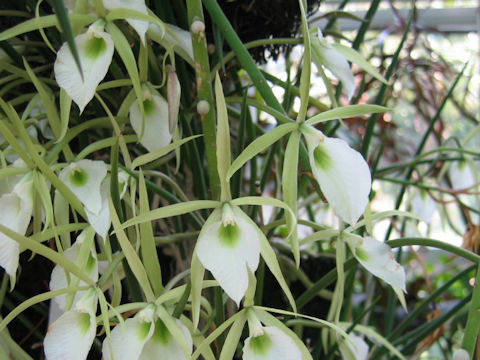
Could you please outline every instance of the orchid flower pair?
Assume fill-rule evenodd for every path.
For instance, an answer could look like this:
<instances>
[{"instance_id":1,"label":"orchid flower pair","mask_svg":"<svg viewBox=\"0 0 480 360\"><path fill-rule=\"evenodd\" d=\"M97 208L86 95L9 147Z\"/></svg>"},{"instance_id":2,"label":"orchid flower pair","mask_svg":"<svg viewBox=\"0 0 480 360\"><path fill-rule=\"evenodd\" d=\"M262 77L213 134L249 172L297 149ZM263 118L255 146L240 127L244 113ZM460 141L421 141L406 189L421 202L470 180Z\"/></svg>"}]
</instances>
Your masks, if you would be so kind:
<instances>
[{"instance_id":1,"label":"orchid flower pair","mask_svg":"<svg viewBox=\"0 0 480 360\"><path fill-rule=\"evenodd\" d=\"M122 37L118 37L112 23L111 30L115 32L115 37L104 29L107 24L103 18L99 19L89 26L86 32L76 36L74 40L79 56L82 72L80 73L71 50L67 43L64 43L58 52L54 68L55 77L58 84L78 106L82 113L86 105L93 99L97 87L107 74L113 55L115 47L119 46L118 42L127 41ZM103 0L103 6L109 11L125 9L152 19L152 23L146 20L127 17L126 21L134 28L144 45L147 31L151 34L152 39L158 42L169 50L173 49L186 59L188 63L193 63L193 54L190 33L175 26L162 23L159 19L150 15L144 0L129 1L121 0ZM138 99L142 102L146 99ZM73 5L70 10L74 10ZM154 102L158 102L155 97Z\"/></svg>"},{"instance_id":2,"label":"orchid flower pair","mask_svg":"<svg viewBox=\"0 0 480 360\"><path fill-rule=\"evenodd\" d=\"M190 359L193 347L193 341L189 330L180 320L172 318L162 306L155 308L152 304L143 309L134 317L126 320L115 327L111 332L110 339L106 338L103 343L102 349L103 355L105 360L147 360L157 358L184 360Z\"/></svg>"}]
</instances>

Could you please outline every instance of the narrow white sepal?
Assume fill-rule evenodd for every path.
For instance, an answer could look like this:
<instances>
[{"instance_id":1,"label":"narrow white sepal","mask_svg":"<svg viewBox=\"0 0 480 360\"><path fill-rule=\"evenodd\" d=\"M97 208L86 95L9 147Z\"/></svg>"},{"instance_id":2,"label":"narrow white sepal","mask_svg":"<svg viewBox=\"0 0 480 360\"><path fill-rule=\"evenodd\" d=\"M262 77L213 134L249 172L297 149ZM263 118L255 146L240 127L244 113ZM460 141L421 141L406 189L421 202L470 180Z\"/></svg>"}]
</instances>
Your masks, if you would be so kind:
<instances>
[{"instance_id":1,"label":"narrow white sepal","mask_svg":"<svg viewBox=\"0 0 480 360\"><path fill-rule=\"evenodd\" d=\"M107 176L102 182L100 186L100 191L102 202L101 210L97 213L95 213L86 208L85 211L89 223L100 237L105 240L109 229L111 224L110 212L108 204L108 201L110 193L110 177Z\"/></svg>"},{"instance_id":2,"label":"narrow white sepal","mask_svg":"<svg viewBox=\"0 0 480 360\"><path fill-rule=\"evenodd\" d=\"M148 16L148 10L145 4L145 0L103 0L103 3L106 9L110 10L119 9L128 9L135 10L144 14ZM143 44L145 44L145 34L148 28L149 23L146 20L132 19L127 18L126 20L135 30L138 34Z\"/></svg>"},{"instance_id":3,"label":"narrow white sepal","mask_svg":"<svg viewBox=\"0 0 480 360\"><path fill-rule=\"evenodd\" d=\"M174 25L168 24L164 24L168 31L164 31L161 27L156 24L150 23L148 30L148 34L153 40L161 45L167 49L173 48L176 52L191 64L194 65L194 59L192 42L192 38L190 32L182 29Z\"/></svg>"},{"instance_id":4,"label":"narrow white sepal","mask_svg":"<svg viewBox=\"0 0 480 360\"><path fill-rule=\"evenodd\" d=\"M231 210L231 219L227 222L222 216L222 208L215 209L205 223L199 235L196 247L197 256L204 267L211 272L222 288L230 298L234 300L238 305L245 294L249 283L247 267L254 273L258 267L260 252L260 242L257 228L248 220L248 216L237 206L228 206Z\"/></svg>"},{"instance_id":5,"label":"narrow white sepal","mask_svg":"<svg viewBox=\"0 0 480 360\"><path fill-rule=\"evenodd\" d=\"M130 108L130 121L133 128L139 138L140 143L150 152L163 148L170 143L172 139L172 135L169 130L168 105L165 99L155 92L151 91L144 91L144 97L143 101L144 109L144 122L142 128L142 114L139 106L138 99L133 102Z\"/></svg>"},{"instance_id":6,"label":"narrow white sepal","mask_svg":"<svg viewBox=\"0 0 480 360\"><path fill-rule=\"evenodd\" d=\"M72 310L68 311L59 317L49 328L46 336L44 340L44 349L47 360L86 360L96 334L96 319L95 315L97 300L94 292L89 291L76 305Z\"/></svg>"},{"instance_id":7,"label":"narrow white sepal","mask_svg":"<svg viewBox=\"0 0 480 360\"><path fill-rule=\"evenodd\" d=\"M351 225L355 224L363 213L369 200L368 196L371 188L371 176L369 167L365 160L360 153L350 147L344 140L325 137L319 130L307 125L302 127L302 131L305 137L308 149L310 164L314 175L319 184L324 195L333 209L340 218Z\"/></svg>"},{"instance_id":8,"label":"narrow white sepal","mask_svg":"<svg viewBox=\"0 0 480 360\"><path fill-rule=\"evenodd\" d=\"M110 65L113 56L114 46L113 40L109 34L103 31L97 23L93 23L86 32L75 37L75 42L79 55L83 73L83 80L68 44L64 43L58 52L54 66L55 78L60 87L63 88L72 99L79 107L81 113L94 95L98 84L102 81L106 74Z\"/></svg>"},{"instance_id":9,"label":"narrow white sepal","mask_svg":"<svg viewBox=\"0 0 480 360\"><path fill-rule=\"evenodd\" d=\"M84 159L75 163L71 163L60 172L59 177L78 198L86 208L93 213L98 214L102 208L102 198L100 190L101 184L107 173L107 169L106 164L102 161L95 161Z\"/></svg>"},{"instance_id":10,"label":"narrow white sepal","mask_svg":"<svg viewBox=\"0 0 480 360\"><path fill-rule=\"evenodd\" d=\"M355 257L369 272L383 280L393 287L396 287L406 292L406 277L404 268L396 262L392 249L386 244L371 237L360 238L359 236L347 235L346 239ZM359 237L362 241L358 241Z\"/></svg>"},{"instance_id":11,"label":"narrow white sepal","mask_svg":"<svg viewBox=\"0 0 480 360\"><path fill-rule=\"evenodd\" d=\"M15 185L10 193L3 194L0 198L0 224L24 236L29 224L33 209L33 182L32 174L28 173L21 178ZM0 265L13 280L13 284L15 279L19 261L19 247L18 243L4 234L0 232Z\"/></svg>"},{"instance_id":12,"label":"narrow white sepal","mask_svg":"<svg viewBox=\"0 0 480 360\"><path fill-rule=\"evenodd\" d=\"M323 37L320 30L318 30L317 36L311 37L312 41L313 59L317 64L317 66L324 66L334 74L341 82L349 101L352 97L356 89L355 80L351 68L346 58L338 51L326 42Z\"/></svg>"},{"instance_id":13,"label":"narrow white sepal","mask_svg":"<svg viewBox=\"0 0 480 360\"><path fill-rule=\"evenodd\" d=\"M242 360L270 360L277 359L302 360L302 354L295 343L290 336L289 336L276 327L263 327L263 335L255 337L250 336L245 341Z\"/></svg>"}]
</instances>

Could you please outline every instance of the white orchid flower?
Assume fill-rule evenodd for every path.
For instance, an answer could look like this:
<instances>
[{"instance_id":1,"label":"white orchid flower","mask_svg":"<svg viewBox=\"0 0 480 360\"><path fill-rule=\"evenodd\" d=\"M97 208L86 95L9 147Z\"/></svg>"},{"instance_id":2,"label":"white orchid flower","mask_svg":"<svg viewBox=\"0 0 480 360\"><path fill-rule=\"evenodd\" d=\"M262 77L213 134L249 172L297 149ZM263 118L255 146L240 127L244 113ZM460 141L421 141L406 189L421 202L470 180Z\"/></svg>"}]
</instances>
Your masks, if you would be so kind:
<instances>
[{"instance_id":1,"label":"white orchid flower","mask_svg":"<svg viewBox=\"0 0 480 360\"><path fill-rule=\"evenodd\" d=\"M309 155L309 159L313 174L319 184L324 195L333 209L340 218L351 225L355 224L363 213L369 200L369 195L371 187L371 175L368 165L360 153L353 149L342 139L325 137L322 132L309 125L303 125L301 129L305 137Z\"/></svg>"},{"instance_id":2,"label":"white orchid flower","mask_svg":"<svg viewBox=\"0 0 480 360\"><path fill-rule=\"evenodd\" d=\"M90 289L87 294L76 303L72 310L67 311L56 320L49 328L44 341L44 349L47 360L86 360L96 334L96 314L97 300L95 290Z\"/></svg>"},{"instance_id":3,"label":"white orchid flower","mask_svg":"<svg viewBox=\"0 0 480 360\"><path fill-rule=\"evenodd\" d=\"M154 90L144 86L143 97L144 114L143 119L139 106L138 99L133 102L130 108L130 121L133 128L139 138L140 143L150 152L163 148L170 143L172 139L172 135L169 130L169 110L167 101Z\"/></svg>"},{"instance_id":4,"label":"white orchid flower","mask_svg":"<svg viewBox=\"0 0 480 360\"><path fill-rule=\"evenodd\" d=\"M196 248L196 253L203 266L211 272L227 295L239 305L240 301L244 296L249 284L248 269L253 273L258 268L260 253L260 230L256 225L239 207L225 203L222 207L214 210L205 223L198 237Z\"/></svg>"},{"instance_id":5,"label":"white orchid flower","mask_svg":"<svg viewBox=\"0 0 480 360\"><path fill-rule=\"evenodd\" d=\"M64 43L58 52L54 67L55 77L57 82L66 92L79 107L81 113L94 96L98 84L102 81L106 74L110 65L113 56L114 46L112 37L107 33L103 31L104 24L104 20L98 20L89 27L86 33L76 36L74 40L79 54L83 74L83 78L78 69L68 44Z\"/></svg>"},{"instance_id":6,"label":"white orchid flower","mask_svg":"<svg viewBox=\"0 0 480 360\"><path fill-rule=\"evenodd\" d=\"M250 336L245 340L242 359L245 360L275 360L279 359L298 360L303 360L302 354L292 338L276 327L271 326L263 327L258 327L252 331L249 320Z\"/></svg>"},{"instance_id":7,"label":"white orchid flower","mask_svg":"<svg viewBox=\"0 0 480 360\"><path fill-rule=\"evenodd\" d=\"M102 208L101 184L107 173L107 169L106 164L102 161L96 161L85 159L72 163L67 166L60 172L59 177L78 198L87 210L95 214L99 214Z\"/></svg>"},{"instance_id":8,"label":"white orchid flower","mask_svg":"<svg viewBox=\"0 0 480 360\"><path fill-rule=\"evenodd\" d=\"M148 10L145 4L145 0L103 0L103 3L106 9L110 10L119 9L129 9L137 11L142 13L148 16ZM147 30L149 25L148 21L136 19L131 19L127 18L126 20L135 30L138 34L143 44L145 44L145 34Z\"/></svg>"},{"instance_id":9,"label":"white orchid flower","mask_svg":"<svg viewBox=\"0 0 480 360\"><path fill-rule=\"evenodd\" d=\"M64 257L76 264L80 250L85 241L91 242L91 239L87 239L87 237L93 237L95 232L90 228L85 228L80 234L74 244L63 252ZM68 286L67 278L64 269L57 264L52 271L49 287L51 291L67 288ZM96 252L94 247L90 248L86 264L82 267L85 271L88 277L95 283L98 279L98 264ZM52 299L63 313L66 308L67 294L63 294ZM85 295L88 290L78 291L73 300L73 306ZM85 286L86 284L81 280L79 280L78 286Z\"/></svg>"},{"instance_id":10,"label":"white orchid flower","mask_svg":"<svg viewBox=\"0 0 480 360\"><path fill-rule=\"evenodd\" d=\"M356 87L354 77L347 59L337 50L325 41L319 27L311 30L313 36L311 38L312 54L312 58L318 67L323 66L332 72L341 82L349 101L352 97Z\"/></svg>"},{"instance_id":11,"label":"white orchid flower","mask_svg":"<svg viewBox=\"0 0 480 360\"><path fill-rule=\"evenodd\" d=\"M111 348L113 352L113 357L110 351L110 347L107 339L104 340L102 348L103 355L105 360L147 360L159 358L164 359L187 360L187 357L178 342L172 335L165 324L160 318L156 318L154 306L149 306L138 313L134 318L128 319L122 324L117 325L111 332ZM183 336L189 350L191 354L193 347L193 341L190 333L186 327L177 319L173 322Z\"/></svg>"},{"instance_id":12,"label":"white orchid flower","mask_svg":"<svg viewBox=\"0 0 480 360\"><path fill-rule=\"evenodd\" d=\"M392 286L392 287L400 289L406 292L406 277L404 268L396 262L392 249L386 244L368 236L362 237L352 234L346 234L345 239L356 259L371 273L375 276L383 280Z\"/></svg>"},{"instance_id":13,"label":"white orchid flower","mask_svg":"<svg viewBox=\"0 0 480 360\"><path fill-rule=\"evenodd\" d=\"M0 196L0 224L22 235L24 235L29 225L33 209L33 177L31 171L20 179L13 187L12 191L4 194ZM0 265L12 279L12 283L15 283L15 279L19 261L19 244L11 238L0 232Z\"/></svg>"}]
</instances>

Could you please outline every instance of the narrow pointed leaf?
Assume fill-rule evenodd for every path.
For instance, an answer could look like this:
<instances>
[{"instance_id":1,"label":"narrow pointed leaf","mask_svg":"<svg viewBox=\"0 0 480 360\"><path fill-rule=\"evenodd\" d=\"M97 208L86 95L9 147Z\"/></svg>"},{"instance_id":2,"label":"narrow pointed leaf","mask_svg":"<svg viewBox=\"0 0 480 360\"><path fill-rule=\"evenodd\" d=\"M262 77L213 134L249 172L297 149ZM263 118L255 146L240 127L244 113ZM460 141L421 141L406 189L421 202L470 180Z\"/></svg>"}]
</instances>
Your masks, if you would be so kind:
<instances>
[{"instance_id":1,"label":"narrow pointed leaf","mask_svg":"<svg viewBox=\"0 0 480 360\"><path fill-rule=\"evenodd\" d=\"M156 160L164 156L170 152L178 148L182 145L203 135L194 135L189 137L181 139L162 148L148 153L140 156L134 159L132 163L132 170L138 167L146 164Z\"/></svg>"},{"instance_id":2,"label":"narrow pointed leaf","mask_svg":"<svg viewBox=\"0 0 480 360\"><path fill-rule=\"evenodd\" d=\"M74 40L74 36L72 26L69 19L68 12L64 4L64 0L52 0L52 4L62 31L63 32L63 36L67 42L71 52L72 52L75 62L80 73L83 73L79 54Z\"/></svg>"},{"instance_id":3,"label":"narrow pointed leaf","mask_svg":"<svg viewBox=\"0 0 480 360\"><path fill-rule=\"evenodd\" d=\"M142 259L146 269L148 278L156 295L159 296L163 288L161 271L154 238L152 226L151 222L145 222L140 225L140 242ZM140 171L139 178L139 188L140 214L150 211L150 209L145 182L142 171Z\"/></svg>"},{"instance_id":4,"label":"narrow pointed leaf","mask_svg":"<svg viewBox=\"0 0 480 360\"><path fill-rule=\"evenodd\" d=\"M282 273L277 259L274 251L265 236L260 236L261 248L261 254L265 262L272 273L277 280L280 285L290 304L294 312L296 312L296 304L292 294L286 281Z\"/></svg>"},{"instance_id":5,"label":"narrow pointed leaf","mask_svg":"<svg viewBox=\"0 0 480 360\"><path fill-rule=\"evenodd\" d=\"M156 220L161 218L170 217L186 214L194 211L211 208L214 208L220 205L220 202L216 201L208 200L197 200L184 203L180 203L166 206L153 210L130 219L124 223L119 226L118 229L124 229L131 226L144 222Z\"/></svg>"},{"instance_id":6,"label":"narrow pointed leaf","mask_svg":"<svg viewBox=\"0 0 480 360\"><path fill-rule=\"evenodd\" d=\"M388 81L359 53L355 49L343 45L338 43L335 43L331 45L347 59L351 62L356 64L372 76L378 80L386 84L386 85L390 85Z\"/></svg>"},{"instance_id":7,"label":"narrow pointed leaf","mask_svg":"<svg viewBox=\"0 0 480 360\"><path fill-rule=\"evenodd\" d=\"M350 105L334 108L334 109L325 111L319 114L312 117L305 121L306 124L313 125L330 120L347 118L361 116L361 115L377 113L386 112L391 109L385 107L376 105L360 104L356 104L354 105Z\"/></svg>"},{"instance_id":8,"label":"narrow pointed leaf","mask_svg":"<svg viewBox=\"0 0 480 360\"><path fill-rule=\"evenodd\" d=\"M259 153L293 130L298 127L298 124L292 123L284 124L279 126L258 138L248 145L242 153L234 160L229 169L226 175L228 181L232 177L235 172L242 167L245 163L251 159Z\"/></svg>"},{"instance_id":9,"label":"narrow pointed leaf","mask_svg":"<svg viewBox=\"0 0 480 360\"><path fill-rule=\"evenodd\" d=\"M296 219L297 215L298 171L298 161L299 149L300 133L298 130L292 132L288 141L284 157L282 177L283 182L282 183L283 197L285 202L292 210L295 217L287 216L287 223L291 233L289 239L292 246L292 250L296 265L299 267L300 259L297 228L293 219Z\"/></svg>"},{"instance_id":10,"label":"narrow pointed leaf","mask_svg":"<svg viewBox=\"0 0 480 360\"><path fill-rule=\"evenodd\" d=\"M246 322L246 317L242 317L233 323L233 324L227 336L223 345L219 360L229 360L233 359L244 327Z\"/></svg>"},{"instance_id":11,"label":"narrow pointed leaf","mask_svg":"<svg viewBox=\"0 0 480 360\"><path fill-rule=\"evenodd\" d=\"M116 211L110 198L109 200L109 204L113 227L114 227L117 237L119 243L121 247L127 261L129 265L139 284L144 292L146 297L148 301L153 301L155 298L153 291L150 285L146 271L135 250L126 235L122 228L120 228L120 223Z\"/></svg>"},{"instance_id":12,"label":"narrow pointed leaf","mask_svg":"<svg viewBox=\"0 0 480 360\"><path fill-rule=\"evenodd\" d=\"M215 92L217 116L217 132L216 139L217 147L216 151L217 157L217 165L221 188L221 201L227 201L231 200L230 187L227 177L227 172L231 163L231 156L230 135L227 110L224 95L219 75L217 72L215 79Z\"/></svg>"},{"instance_id":13,"label":"narrow pointed leaf","mask_svg":"<svg viewBox=\"0 0 480 360\"><path fill-rule=\"evenodd\" d=\"M113 22L107 22L106 27L107 30L112 37L115 45L115 49L120 56L127 70L130 80L131 78L132 83L137 99L143 99L142 93L142 89L139 76L138 69L136 65L136 61L129 43L123 34ZM139 103L141 113L143 113L143 102Z\"/></svg>"}]
</instances>

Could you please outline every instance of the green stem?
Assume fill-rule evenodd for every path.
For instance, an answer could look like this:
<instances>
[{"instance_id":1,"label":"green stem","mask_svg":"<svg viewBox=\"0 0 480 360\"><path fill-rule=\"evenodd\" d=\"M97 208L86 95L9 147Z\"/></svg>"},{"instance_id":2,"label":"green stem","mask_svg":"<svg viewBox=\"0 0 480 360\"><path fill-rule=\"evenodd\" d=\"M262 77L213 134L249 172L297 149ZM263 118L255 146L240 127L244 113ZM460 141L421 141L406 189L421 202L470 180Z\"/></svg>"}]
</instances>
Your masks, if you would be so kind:
<instances>
[{"instance_id":1,"label":"green stem","mask_svg":"<svg viewBox=\"0 0 480 360\"><path fill-rule=\"evenodd\" d=\"M215 103L213 97L213 93L211 84L210 69L206 39L204 30L199 32L191 32L197 82L197 95L199 101L207 101L210 106L210 110L206 114L202 115L202 128L204 136L207 165L211 194L212 199L219 199L220 195L220 181L217 169L216 146L216 121L214 107ZM187 0L188 22L190 25L196 21L204 22L203 10L201 0Z\"/></svg>"},{"instance_id":2,"label":"green stem","mask_svg":"<svg viewBox=\"0 0 480 360\"><path fill-rule=\"evenodd\" d=\"M473 262L480 265L480 256L472 252L454 245L447 243L443 241L425 238L404 237L406 238L401 238L385 242L391 247L394 248L406 246L411 246L415 245L422 246L426 246L441 249L457 255Z\"/></svg>"},{"instance_id":3,"label":"green stem","mask_svg":"<svg viewBox=\"0 0 480 360\"><path fill-rule=\"evenodd\" d=\"M292 45L301 44L304 40L301 38L275 38L273 39L260 39L249 42L244 44L245 48L248 49L266 45L283 45L288 44ZM223 57L223 63L226 64L236 56L235 52L232 51ZM213 75L222 68L222 62L220 62L214 66L211 73L213 77Z\"/></svg>"},{"instance_id":4,"label":"green stem","mask_svg":"<svg viewBox=\"0 0 480 360\"><path fill-rule=\"evenodd\" d=\"M480 263L477 268L477 272L474 285L473 294L468 314L466 327L465 332L462 343L462 348L466 350L469 354L471 359L473 359L477 341L480 329Z\"/></svg>"},{"instance_id":5,"label":"green stem","mask_svg":"<svg viewBox=\"0 0 480 360\"><path fill-rule=\"evenodd\" d=\"M259 69L253 60L245 46L238 36L227 18L218 4L216 0L203 0L204 5L210 14L212 19L222 31L224 37L236 55L241 65L249 75L252 81L257 88L267 104L271 107L284 114L285 112L281 105L278 101Z\"/></svg>"}]
</instances>

